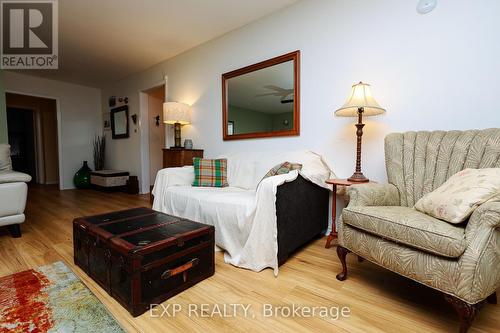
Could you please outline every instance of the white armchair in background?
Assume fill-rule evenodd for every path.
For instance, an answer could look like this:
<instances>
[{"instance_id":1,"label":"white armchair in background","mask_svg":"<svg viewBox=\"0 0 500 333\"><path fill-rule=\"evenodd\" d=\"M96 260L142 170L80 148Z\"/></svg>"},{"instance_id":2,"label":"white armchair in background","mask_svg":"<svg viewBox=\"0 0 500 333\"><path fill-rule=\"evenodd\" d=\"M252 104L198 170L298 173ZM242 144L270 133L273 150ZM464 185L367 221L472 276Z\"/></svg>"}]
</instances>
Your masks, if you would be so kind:
<instances>
[{"instance_id":1,"label":"white armchair in background","mask_svg":"<svg viewBox=\"0 0 500 333\"><path fill-rule=\"evenodd\" d=\"M7 226L13 237L21 237L21 231L20 224L25 221L24 208L25 210L27 195L27 183L32 180L30 175L18 172L12 170L12 165L10 157L10 146L7 144L0 144L0 226Z\"/></svg>"}]
</instances>

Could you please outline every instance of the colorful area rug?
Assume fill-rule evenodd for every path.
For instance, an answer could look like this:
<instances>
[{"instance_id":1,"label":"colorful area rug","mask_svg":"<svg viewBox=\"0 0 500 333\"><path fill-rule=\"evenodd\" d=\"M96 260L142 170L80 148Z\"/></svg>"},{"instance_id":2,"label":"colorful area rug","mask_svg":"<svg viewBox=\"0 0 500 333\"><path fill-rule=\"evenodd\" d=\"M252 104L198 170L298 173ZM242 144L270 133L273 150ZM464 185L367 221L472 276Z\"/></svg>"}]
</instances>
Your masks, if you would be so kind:
<instances>
[{"instance_id":1,"label":"colorful area rug","mask_svg":"<svg viewBox=\"0 0 500 333\"><path fill-rule=\"evenodd\" d=\"M97 298L72 272L63 262L57 262L52 264L6 276L0 278L0 332L111 332L124 332L102 303Z\"/></svg>"}]
</instances>

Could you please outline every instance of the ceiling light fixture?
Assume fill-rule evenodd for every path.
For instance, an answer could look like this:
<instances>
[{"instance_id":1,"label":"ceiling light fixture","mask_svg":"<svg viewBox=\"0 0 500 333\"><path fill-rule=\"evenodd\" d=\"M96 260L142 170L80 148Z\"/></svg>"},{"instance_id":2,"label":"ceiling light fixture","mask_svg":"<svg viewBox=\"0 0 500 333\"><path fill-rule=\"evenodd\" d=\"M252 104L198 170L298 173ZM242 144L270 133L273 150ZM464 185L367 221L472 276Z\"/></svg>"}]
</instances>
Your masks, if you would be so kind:
<instances>
[{"instance_id":1,"label":"ceiling light fixture","mask_svg":"<svg viewBox=\"0 0 500 333\"><path fill-rule=\"evenodd\" d=\"M418 3L416 8L418 13L421 14L426 14L434 10L437 5L437 0L420 0Z\"/></svg>"}]
</instances>

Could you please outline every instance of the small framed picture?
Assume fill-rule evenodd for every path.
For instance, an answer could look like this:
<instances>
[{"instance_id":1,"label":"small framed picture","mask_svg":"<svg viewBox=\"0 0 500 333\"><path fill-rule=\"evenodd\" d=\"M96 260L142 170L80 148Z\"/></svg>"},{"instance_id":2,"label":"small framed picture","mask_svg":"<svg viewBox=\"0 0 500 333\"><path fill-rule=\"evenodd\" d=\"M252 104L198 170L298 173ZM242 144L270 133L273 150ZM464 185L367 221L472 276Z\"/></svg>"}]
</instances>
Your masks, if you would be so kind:
<instances>
[{"instance_id":1,"label":"small framed picture","mask_svg":"<svg viewBox=\"0 0 500 333\"><path fill-rule=\"evenodd\" d=\"M115 107L116 105L116 96L110 96L108 101L109 107Z\"/></svg>"}]
</instances>

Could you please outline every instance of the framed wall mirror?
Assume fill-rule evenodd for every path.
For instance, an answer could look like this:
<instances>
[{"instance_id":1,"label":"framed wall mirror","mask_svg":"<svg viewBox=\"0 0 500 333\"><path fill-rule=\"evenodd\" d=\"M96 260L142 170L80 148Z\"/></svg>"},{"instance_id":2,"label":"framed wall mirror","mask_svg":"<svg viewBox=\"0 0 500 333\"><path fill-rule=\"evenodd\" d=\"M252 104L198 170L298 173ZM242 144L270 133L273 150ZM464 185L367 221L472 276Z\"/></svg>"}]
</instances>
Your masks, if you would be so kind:
<instances>
[{"instance_id":1,"label":"framed wall mirror","mask_svg":"<svg viewBox=\"0 0 500 333\"><path fill-rule=\"evenodd\" d=\"M124 106L118 107L111 110L110 117L112 134L112 138L115 139L128 138L129 136L128 108L125 104Z\"/></svg>"},{"instance_id":2,"label":"framed wall mirror","mask_svg":"<svg viewBox=\"0 0 500 333\"><path fill-rule=\"evenodd\" d=\"M225 140L300 135L300 129L300 50L223 74L222 79L222 87L223 139Z\"/></svg>"}]
</instances>

